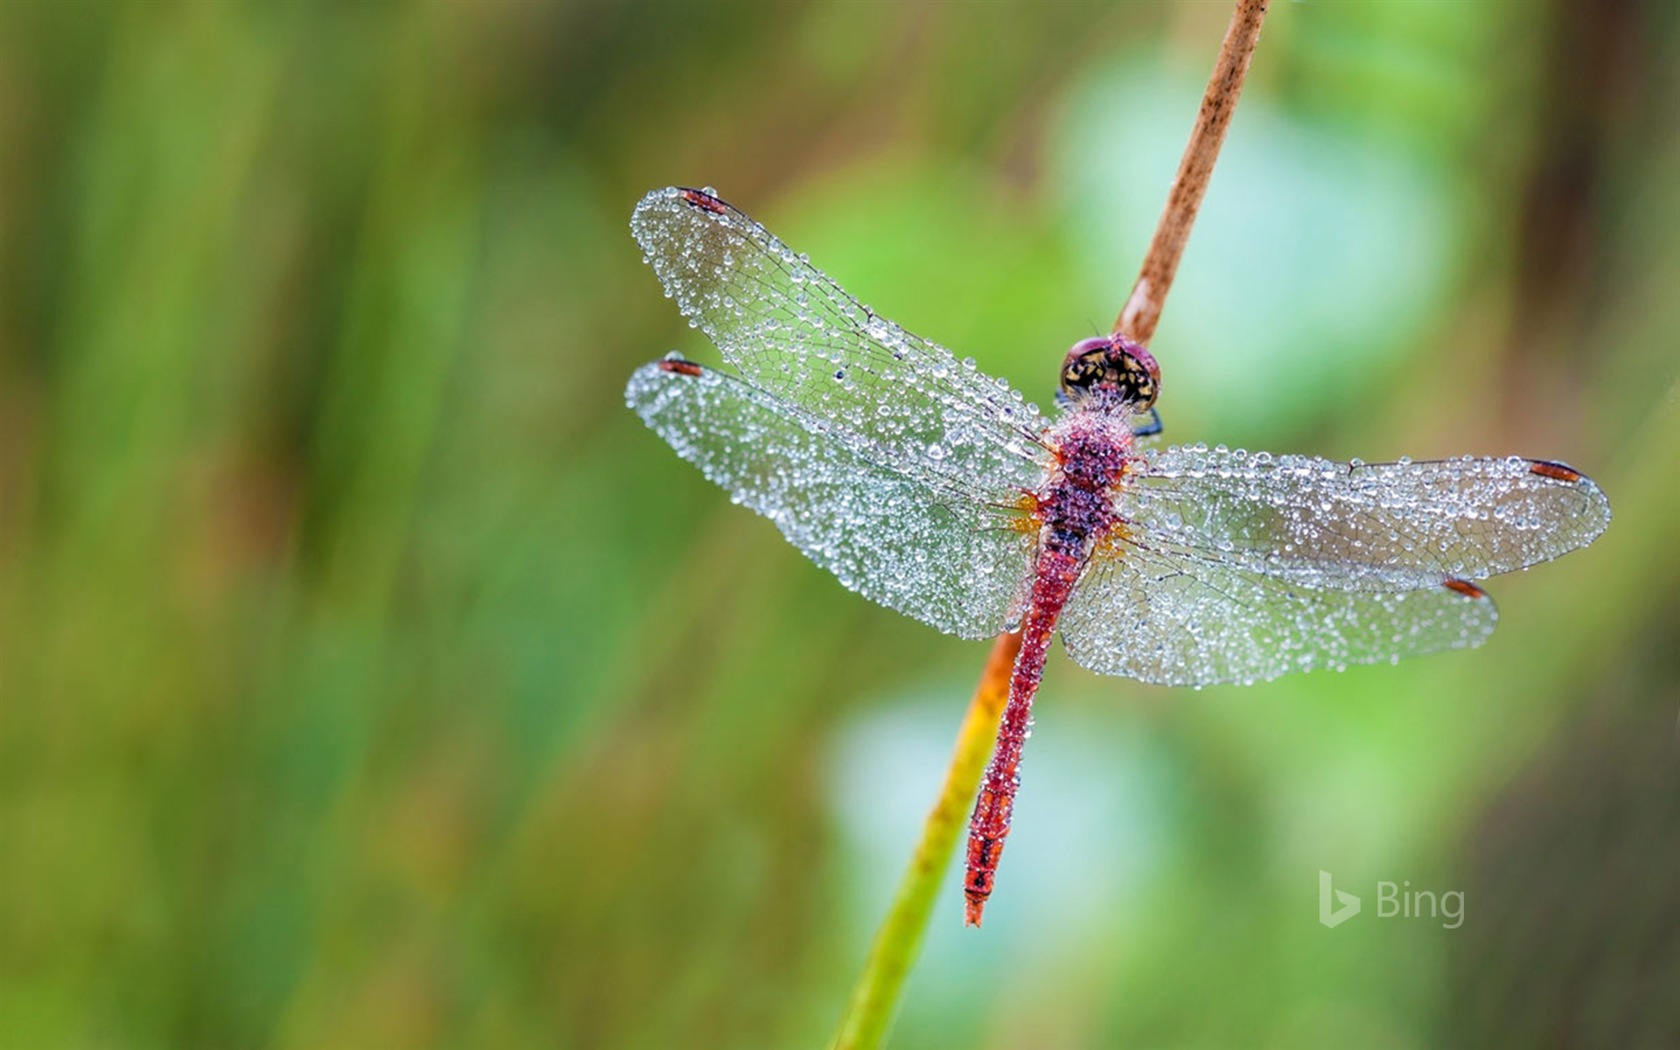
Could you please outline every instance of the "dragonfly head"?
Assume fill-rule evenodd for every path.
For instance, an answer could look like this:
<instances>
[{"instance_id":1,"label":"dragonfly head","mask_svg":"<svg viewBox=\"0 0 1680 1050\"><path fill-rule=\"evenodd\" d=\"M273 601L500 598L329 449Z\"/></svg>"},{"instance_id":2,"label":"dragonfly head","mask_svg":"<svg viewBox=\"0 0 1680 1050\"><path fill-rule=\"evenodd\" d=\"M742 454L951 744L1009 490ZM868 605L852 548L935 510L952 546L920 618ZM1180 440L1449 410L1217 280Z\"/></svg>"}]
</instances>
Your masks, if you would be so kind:
<instances>
[{"instance_id":1,"label":"dragonfly head","mask_svg":"<svg viewBox=\"0 0 1680 1050\"><path fill-rule=\"evenodd\" d=\"M1160 377L1158 363L1145 347L1120 335L1088 338L1075 344L1065 357L1057 401L1065 407L1074 407L1094 398L1117 405L1124 404L1132 413L1148 411L1159 393Z\"/></svg>"}]
</instances>

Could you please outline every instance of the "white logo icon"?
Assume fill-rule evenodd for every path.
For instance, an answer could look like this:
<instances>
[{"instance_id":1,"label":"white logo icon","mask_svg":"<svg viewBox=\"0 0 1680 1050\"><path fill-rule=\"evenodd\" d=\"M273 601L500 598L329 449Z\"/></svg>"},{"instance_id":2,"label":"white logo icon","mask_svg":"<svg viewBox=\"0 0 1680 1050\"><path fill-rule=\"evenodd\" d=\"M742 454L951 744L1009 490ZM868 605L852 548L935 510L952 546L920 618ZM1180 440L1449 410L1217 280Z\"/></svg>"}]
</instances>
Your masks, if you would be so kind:
<instances>
[{"instance_id":1,"label":"white logo icon","mask_svg":"<svg viewBox=\"0 0 1680 1050\"><path fill-rule=\"evenodd\" d=\"M1333 928L1350 918L1359 914L1361 906L1360 897L1344 891L1333 890L1331 873L1321 870L1319 874L1319 920L1326 928ZM1333 898L1338 907L1332 908Z\"/></svg>"}]
</instances>

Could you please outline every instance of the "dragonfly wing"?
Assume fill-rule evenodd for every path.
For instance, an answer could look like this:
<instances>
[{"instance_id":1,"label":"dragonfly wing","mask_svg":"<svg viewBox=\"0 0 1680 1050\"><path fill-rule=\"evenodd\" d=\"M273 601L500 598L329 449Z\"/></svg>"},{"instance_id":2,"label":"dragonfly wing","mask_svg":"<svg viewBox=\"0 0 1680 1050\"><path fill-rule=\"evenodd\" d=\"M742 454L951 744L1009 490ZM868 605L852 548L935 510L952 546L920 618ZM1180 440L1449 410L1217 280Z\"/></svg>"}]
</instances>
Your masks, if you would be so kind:
<instances>
[{"instance_id":1,"label":"dragonfly wing","mask_svg":"<svg viewBox=\"0 0 1680 1050\"><path fill-rule=\"evenodd\" d=\"M1447 579L1477 579L1525 568L1588 544L1605 530L1611 515L1606 497L1591 480L1560 464L1511 457L1369 464L1339 463L1313 457L1177 447L1146 455L1144 468L1129 479L1118 497L1121 514L1148 543L1186 549L1251 571L1322 587L1387 590L1429 586Z\"/></svg>"},{"instance_id":2,"label":"dragonfly wing","mask_svg":"<svg viewBox=\"0 0 1680 1050\"><path fill-rule=\"evenodd\" d=\"M950 352L878 316L743 213L705 191L673 188L651 192L638 204L631 221L632 232L666 290L692 324L702 330L749 382L803 413L826 430L842 430L873 447L873 457L915 477L987 477L1007 486L1030 487L1039 483L1047 457L1040 435L1044 425L1038 411L1005 383L977 371L971 360L960 364Z\"/></svg>"},{"instance_id":3,"label":"dragonfly wing","mask_svg":"<svg viewBox=\"0 0 1680 1050\"><path fill-rule=\"evenodd\" d=\"M741 379L685 362L665 361L644 366L632 376L626 394L629 405L682 456L731 493L733 500L771 519L792 544L858 594L947 632L972 639L995 635L1016 617L1018 592L1032 569L1033 532L1019 528L1009 502L1019 493L942 479L938 487L876 461L871 445L811 427L806 417Z\"/></svg>"},{"instance_id":4,"label":"dragonfly wing","mask_svg":"<svg viewBox=\"0 0 1680 1050\"><path fill-rule=\"evenodd\" d=\"M1493 601L1477 587L1456 581L1413 590L1326 589L1248 571L1234 564L1201 560L1189 551L1156 550L1125 544L1094 559L1071 596L1060 621L1065 645L1074 661L1091 670L1160 684L1197 686L1262 681L1291 672L1395 661L1405 656L1480 645L1494 629L1498 615Z\"/></svg>"}]
</instances>

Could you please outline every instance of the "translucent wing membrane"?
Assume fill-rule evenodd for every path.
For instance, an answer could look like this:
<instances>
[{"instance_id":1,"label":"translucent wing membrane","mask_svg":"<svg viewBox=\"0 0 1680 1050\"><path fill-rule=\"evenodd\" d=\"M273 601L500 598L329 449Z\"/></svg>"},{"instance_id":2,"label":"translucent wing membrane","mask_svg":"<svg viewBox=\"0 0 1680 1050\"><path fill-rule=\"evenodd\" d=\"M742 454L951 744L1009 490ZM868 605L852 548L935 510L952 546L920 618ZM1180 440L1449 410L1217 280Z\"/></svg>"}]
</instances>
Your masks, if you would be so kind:
<instances>
[{"instance_id":1,"label":"translucent wing membrane","mask_svg":"<svg viewBox=\"0 0 1680 1050\"><path fill-rule=\"evenodd\" d=\"M733 377L686 362L663 361L645 366L632 375L626 394L629 405L682 456L731 493L733 500L771 519L792 544L858 594L952 634L973 638L994 636L1015 618L1018 592L1030 572L1035 534L1015 528L1007 504L1016 494L990 480L937 478L940 486L880 464L870 443L811 428L807 419L773 397Z\"/></svg>"},{"instance_id":2,"label":"translucent wing membrane","mask_svg":"<svg viewBox=\"0 0 1680 1050\"><path fill-rule=\"evenodd\" d=\"M668 293L694 325L704 331L748 382L805 414L810 425L826 431L842 430L874 460L940 490L945 480L983 477L1003 488L1029 488L1039 483L1046 454L1039 438L1044 425L1037 411L1005 383L978 372L971 361L959 363L950 352L877 316L747 216L706 192L671 188L650 193L638 204L631 221L632 232Z\"/></svg>"},{"instance_id":3,"label":"translucent wing membrane","mask_svg":"<svg viewBox=\"0 0 1680 1050\"><path fill-rule=\"evenodd\" d=\"M631 229L668 294L741 374L740 379L675 358L649 365L634 374L626 398L648 425L742 504L770 518L794 545L857 593L950 633L985 638L1015 621L1031 581L1038 525L1022 508L1050 504L1074 472L1065 449L1053 457L1039 412L1008 386L873 313L746 216L706 191L671 188L647 195L634 211ZM1099 544L1062 613L1060 628L1073 659L1093 670L1174 686L1257 681L1296 671L1371 663L1482 643L1497 623L1495 604L1470 581L1530 566L1592 542L1609 523L1608 502L1593 482L1562 464L1516 458L1361 464L1193 447L1132 451L1112 504L1119 526Z\"/></svg>"},{"instance_id":4,"label":"translucent wing membrane","mask_svg":"<svg viewBox=\"0 0 1680 1050\"><path fill-rule=\"evenodd\" d=\"M1297 671L1396 661L1405 656L1482 644L1498 619L1493 601L1472 585L1457 583L1402 591L1319 589L1246 570L1228 562L1208 561L1188 551L1152 550L1133 545L1095 561L1080 580L1064 612L1060 627L1071 658L1090 670L1166 685L1246 684Z\"/></svg>"},{"instance_id":5,"label":"translucent wing membrane","mask_svg":"<svg viewBox=\"0 0 1680 1050\"><path fill-rule=\"evenodd\" d=\"M1196 446L1148 454L1145 468L1128 480L1118 499L1122 514L1142 544L1179 551L1229 567L1319 587L1384 590L1424 587L1452 578L1477 579L1527 567L1588 544L1606 528L1610 515L1607 499L1592 481L1561 465L1513 457L1350 465L1306 456L1255 454Z\"/></svg>"}]
</instances>

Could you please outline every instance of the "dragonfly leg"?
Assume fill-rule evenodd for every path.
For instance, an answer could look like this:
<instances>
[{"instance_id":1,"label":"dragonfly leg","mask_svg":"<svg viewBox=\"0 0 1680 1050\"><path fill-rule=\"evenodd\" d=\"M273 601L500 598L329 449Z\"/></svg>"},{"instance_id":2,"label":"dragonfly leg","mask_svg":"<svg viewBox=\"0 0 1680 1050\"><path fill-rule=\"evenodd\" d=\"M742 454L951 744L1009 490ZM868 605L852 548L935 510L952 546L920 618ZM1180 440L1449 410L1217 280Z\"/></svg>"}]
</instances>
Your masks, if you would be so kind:
<instances>
[{"instance_id":1,"label":"dragonfly leg","mask_svg":"<svg viewBox=\"0 0 1680 1050\"><path fill-rule=\"evenodd\" d=\"M1133 427L1132 432L1132 437L1147 437L1160 434L1163 430L1163 424L1157 410L1152 406L1149 411L1150 422Z\"/></svg>"}]
</instances>

